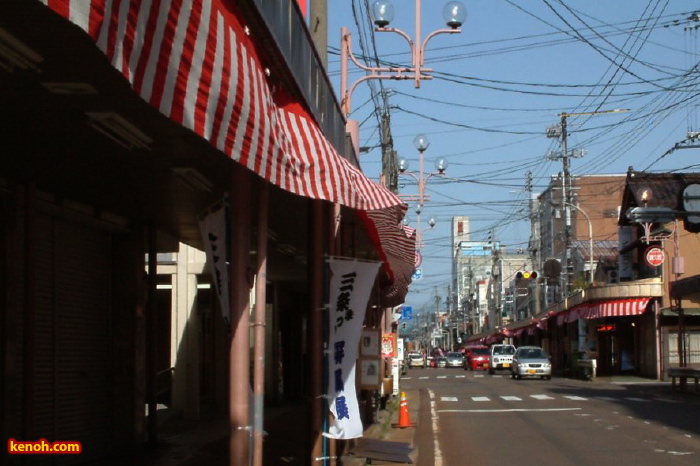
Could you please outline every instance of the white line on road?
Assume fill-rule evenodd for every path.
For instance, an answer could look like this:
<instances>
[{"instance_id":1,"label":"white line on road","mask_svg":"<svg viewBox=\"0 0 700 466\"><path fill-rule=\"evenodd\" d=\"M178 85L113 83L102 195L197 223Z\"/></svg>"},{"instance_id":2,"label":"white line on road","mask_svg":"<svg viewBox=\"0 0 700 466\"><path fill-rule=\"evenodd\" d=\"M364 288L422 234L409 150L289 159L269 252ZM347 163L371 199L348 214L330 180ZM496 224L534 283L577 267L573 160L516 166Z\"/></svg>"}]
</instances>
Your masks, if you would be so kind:
<instances>
[{"instance_id":1,"label":"white line on road","mask_svg":"<svg viewBox=\"0 0 700 466\"><path fill-rule=\"evenodd\" d=\"M445 401L454 402L458 401L458 398L456 397L441 397L441 401Z\"/></svg>"},{"instance_id":2,"label":"white line on road","mask_svg":"<svg viewBox=\"0 0 700 466\"><path fill-rule=\"evenodd\" d=\"M566 395L563 397L574 401L587 401L587 398L582 397L578 396Z\"/></svg>"},{"instance_id":3,"label":"white line on road","mask_svg":"<svg viewBox=\"0 0 700 466\"><path fill-rule=\"evenodd\" d=\"M471 400L478 402L486 401L490 401L490 399L488 397L484 396L476 396L471 398L473 399Z\"/></svg>"},{"instance_id":4,"label":"white line on road","mask_svg":"<svg viewBox=\"0 0 700 466\"><path fill-rule=\"evenodd\" d=\"M583 408L561 408L541 409L537 409L521 408L517 409L481 409L459 410L440 410L437 412L444 413L495 413L518 412L547 412L570 411L580 410Z\"/></svg>"},{"instance_id":5,"label":"white line on road","mask_svg":"<svg viewBox=\"0 0 700 466\"><path fill-rule=\"evenodd\" d=\"M432 424L434 440L434 466L442 466L442 455L438 437L439 429L438 416L437 412L435 408L435 396L433 391L428 389L430 399L431 409Z\"/></svg>"},{"instance_id":6,"label":"white line on road","mask_svg":"<svg viewBox=\"0 0 700 466\"><path fill-rule=\"evenodd\" d=\"M515 396L501 396L502 399L506 401L521 401L523 400L519 397Z\"/></svg>"},{"instance_id":7,"label":"white line on road","mask_svg":"<svg viewBox=\"0 0 700 466\"><path fill-rule=\"evenodd\" d=\"M536 394L534 395L529 395L533 398L540 400L551 400L555 398L545 394Z\"/></svg>"}]
</instances>

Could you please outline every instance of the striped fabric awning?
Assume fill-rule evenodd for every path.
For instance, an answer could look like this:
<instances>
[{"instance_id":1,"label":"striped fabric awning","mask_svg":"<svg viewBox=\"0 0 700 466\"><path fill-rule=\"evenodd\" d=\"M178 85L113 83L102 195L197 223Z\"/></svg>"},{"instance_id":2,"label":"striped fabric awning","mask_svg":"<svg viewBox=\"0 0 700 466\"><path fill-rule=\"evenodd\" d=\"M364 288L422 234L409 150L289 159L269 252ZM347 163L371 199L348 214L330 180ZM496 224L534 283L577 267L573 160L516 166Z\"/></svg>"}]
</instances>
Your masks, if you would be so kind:
<instances>
[{"instance_id":1,"label":"striped fabric awning","mask_svg":"<svg viewBox=\"0 0 700 466\"><path fill-rule=\"evenodd\" d=\"M40 0L48 7L84 30L126 79L137 94L171 120L193 131L229 157L268 181L292 193L310 198L325 200L362 211L383 213L369 216L377 224L384 253L395 258L391 267L395 275L404 275L394 268L403 268L403 261L413 267L415 238L404 231L386 239L383 230L398 229L407 208L396 195L367 177L338 154L302 105L291 101L279 90L274 91L268 82L264 60L233 2L221 0L156 0L145 2L114 0ZM410 278L399 286L407 288Z\"/></svg>"},{"instance_id":2,"label":"striped fabric awning","mask_svg":"<svg viewBox=\"0 0 700 466\"><path fill-rule=\"evenodd\" d=\"M567 323L573 322L580 318L588 320L609 317L619 317L640 315L644 313L650 298L632 298L634 299L613 300L581 305L567 311L557 314L557 324L560 325Z\"/></svg>"},{"instance_id":3,"label":"striped fabric awning","mask_svg":"<svg viewBox=\"0 0 700 466\"><path fill-rule=\"evenodd\" d=\"M584 307L578 310L579 317L585 319L594 319L606 317L618 317L639 315L645 312L648 303L651 298L638 298L633 299L606 301Z\"/></svg>"}]
</instances>

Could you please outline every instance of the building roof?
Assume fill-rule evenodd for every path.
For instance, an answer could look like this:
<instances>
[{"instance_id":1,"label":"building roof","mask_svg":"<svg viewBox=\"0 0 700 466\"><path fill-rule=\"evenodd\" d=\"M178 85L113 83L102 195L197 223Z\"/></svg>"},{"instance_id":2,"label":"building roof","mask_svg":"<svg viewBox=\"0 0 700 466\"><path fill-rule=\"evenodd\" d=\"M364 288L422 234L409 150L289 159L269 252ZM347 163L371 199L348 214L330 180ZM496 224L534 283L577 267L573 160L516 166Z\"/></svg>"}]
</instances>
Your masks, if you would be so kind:
<instances>
[{"instance_id":1,"label":"building roof","mask_svg":"<svg viewBox=\"0 0 700 466\"><path fill-rule=\"evenodd\" d=\"M619 252L619 246L617 241L612 241L607 240L603 241L593 241L593 258L597 260L610 259L617 259ZM590 244L589 240L574 240L571 242L574 252L587 261L590 257L589 256Z\"/></svg>"}]
</instances>

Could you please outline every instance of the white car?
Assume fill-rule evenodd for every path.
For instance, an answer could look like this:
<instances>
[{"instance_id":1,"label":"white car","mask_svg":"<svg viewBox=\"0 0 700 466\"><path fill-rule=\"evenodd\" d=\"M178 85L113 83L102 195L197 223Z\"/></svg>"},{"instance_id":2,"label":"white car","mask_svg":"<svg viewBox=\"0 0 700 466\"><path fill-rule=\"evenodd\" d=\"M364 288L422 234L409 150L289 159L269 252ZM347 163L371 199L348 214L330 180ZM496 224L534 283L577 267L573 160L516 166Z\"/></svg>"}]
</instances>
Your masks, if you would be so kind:
<instances>
[{"instance_id":1,"label":"white car","mask_svg":"<svg viewBox=\"0 0 700 466\"><path fill-rule=\"evenodd\" d=\"M539 377L545 380L551 380L552 365L548 354L543 348L536 346L520 346L517 350L513 358L511 373L511 377L519 380L523 377Z\"/></svg>"},{"instance_id":2,"label":"white car","mask_svg":"<svg viewBox=\"0 0 700 466\"><path fill-rule=\"evenodd\" d=\"M409 353L407 360L408 366L409 368L418 367L425 368L426 363L425 360L424 356L420 353Z\"/></svg>"},{"instance_id":3,"label":"white car","mask_svg":"<svg viewBox=\"0 0 700 466\"><path fill-rule=\"evenodd\" d=\"M494 374L496 370L510 370L512 365L513 357L516 351L515 346L508 344L496 344L491 347L491 353L489 365L489 374Z\"/></svg>"}]
</instances>

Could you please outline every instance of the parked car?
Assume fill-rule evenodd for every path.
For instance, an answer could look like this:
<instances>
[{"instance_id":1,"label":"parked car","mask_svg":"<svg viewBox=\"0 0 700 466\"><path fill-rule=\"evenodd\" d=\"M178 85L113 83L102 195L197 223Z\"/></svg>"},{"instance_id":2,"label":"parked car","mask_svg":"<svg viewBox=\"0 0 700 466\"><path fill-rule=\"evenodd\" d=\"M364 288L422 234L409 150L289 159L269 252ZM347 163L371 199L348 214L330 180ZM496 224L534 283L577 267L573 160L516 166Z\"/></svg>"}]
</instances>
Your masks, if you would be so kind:
<instances>
[{"instance_id":1,"label":"parked car","mask_svg":"<svg viewBox=\"0 0 700 466\"><path fill-rule=\"evenodd\" d=\"M459 352L448 352L445 357L446 359L446 367L462 367L464 358L463 353Z\"/></svg>"},{"instance_id":2,"label":"parked car","mask_svg":"<svg viewBox=\"0 0 700 466\"><path fill-rule=\"evenodd\" d=\"M543 348L536 346L521 346L516 351L512 359L511 374L512 378L520 379L523 377L539 377L546 380L551 379L551 374L552 368L549 356Z\"/></svg>"},{"instance_id":3,"label":"parked car","mask_svg":"<svg viewBox=\"0 0 700 466\"><path fill-rule=\"evenodd\" d=\"M496 370L510 370L514 353L516 352L515 346L508 344L496 344L491 346L490 352L489 369L489 374L494 374Z\"/></svg>"},{"instance_id":4,"label":"parked car","mask_svg":"<svg viewBox=\"0 0 700 466\"><path fill-rule=\"evenodd\" d=\"M465 370L489 370L490 352L489 346L474 346L472 347L466 347L464 355L464 363L463 365Z\"/></svg>"},{"instance_id":5,"label":"parked car","mask_svg":"<svg viewBox=\"0 0 700 466\"><path fill-rule=\"evenodd\" d=\"M423 354L417 352L413 352L408 354L407 358L408 368L418 367L425 368L426 364Z\"/></svg>"}]
</instances>

